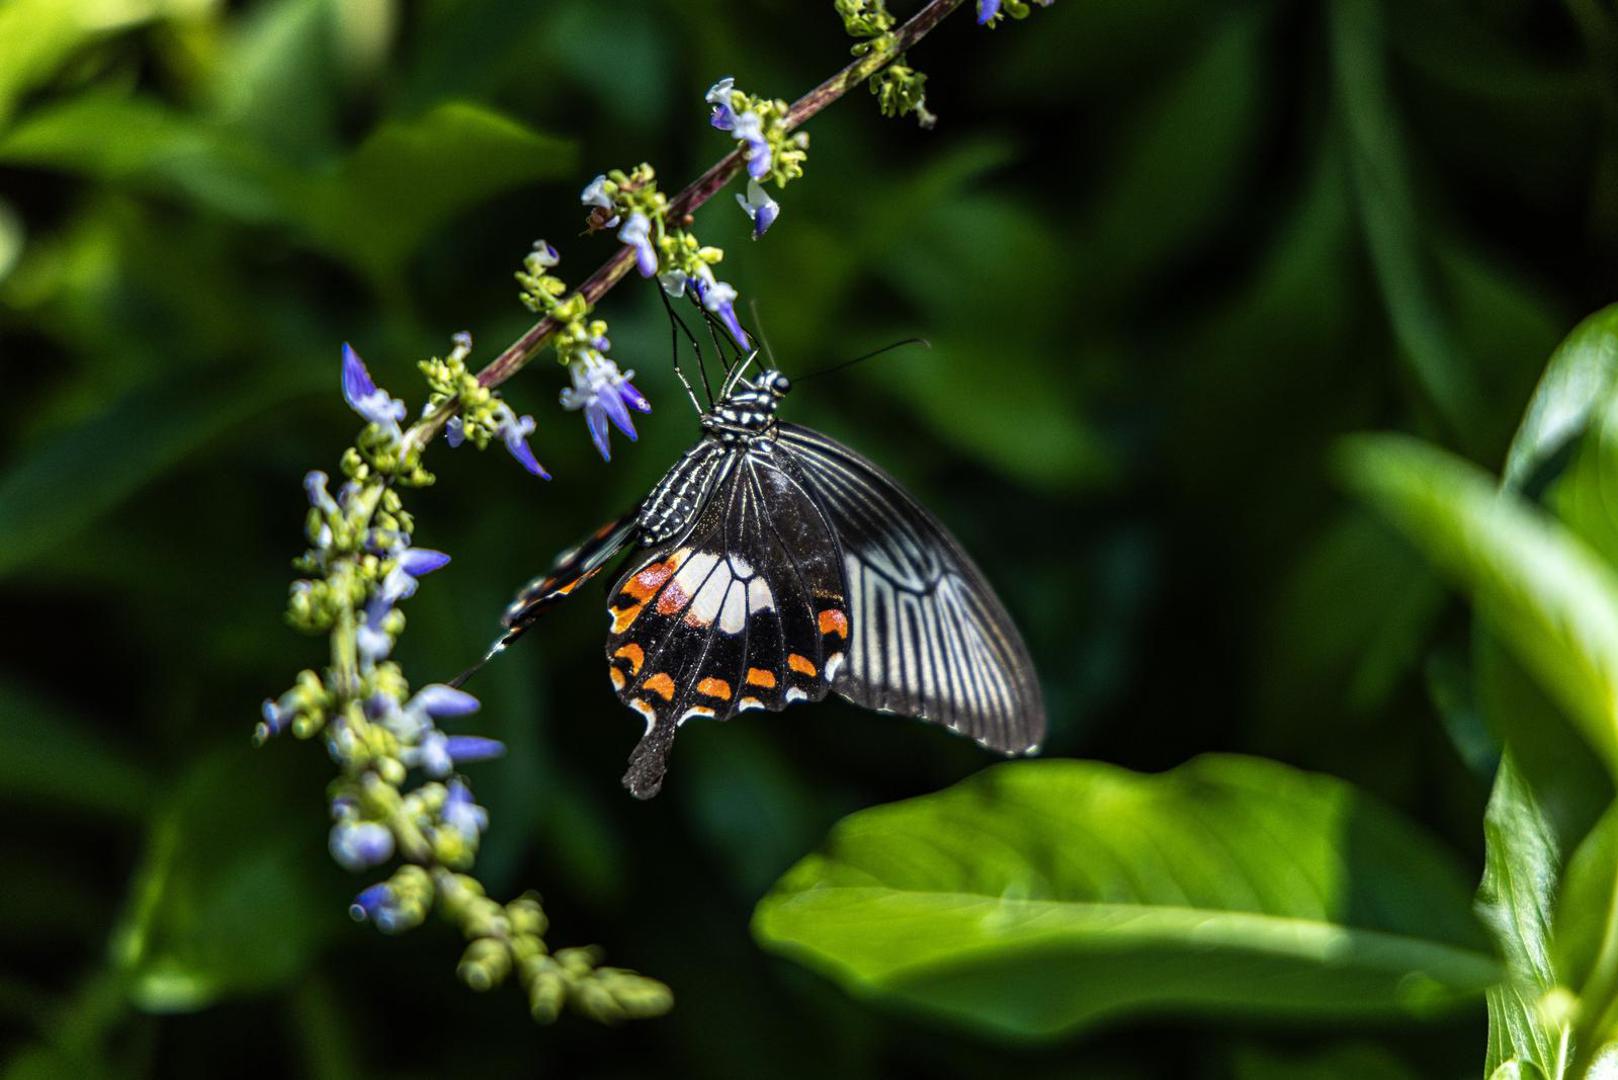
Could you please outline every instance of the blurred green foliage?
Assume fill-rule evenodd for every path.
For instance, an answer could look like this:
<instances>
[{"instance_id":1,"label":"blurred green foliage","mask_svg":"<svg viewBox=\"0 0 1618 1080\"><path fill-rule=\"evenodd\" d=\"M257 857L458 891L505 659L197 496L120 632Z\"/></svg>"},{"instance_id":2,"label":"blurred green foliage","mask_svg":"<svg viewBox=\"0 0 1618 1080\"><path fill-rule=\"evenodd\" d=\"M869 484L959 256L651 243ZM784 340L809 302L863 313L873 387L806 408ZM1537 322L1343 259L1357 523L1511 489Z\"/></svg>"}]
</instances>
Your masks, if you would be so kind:
<instances>
[{"instance_id":1,"label":"blurred green foliage","mask_svg":"<svg viewBox=\"0 0 1618 1080\"><path fill-rule=\"evenodd\" d=\"M279 623L309 467L328 467L356 425L337 393L338 343L351 340L395 393L462 328L486 358L527 327L510 275L536 236L557 241L571 282L609 254L609 237L582 237L577 191L595 172L648 159L672 188L724 152L700 99L716 76L789 99L840 66L849 47L830 3L562 0L0 0L0 354L10 421L0 428L0 796L21 826L0 834L0 1029L8 1076L213 1074L237 1062L318 1077L455 1072L731 1076L1454 1076L1517 1061L1548 1076L1612 1036L1606 1009L1547 1010L1545 992L1610 1004L1618 593L1614 501L1618 318L1608 309L1618 268L1618 20L1604 4L1518 0L1070 0L989 33L957 14L915 51L938 128L884 122L859 92L813 121L811 160L764 242L722 197L698 221L791 374L919 333L935 348L889 355L794 393L791 416L854 444L902 478L975 552L1026 630L1053 716L1048 755L1109 761L1013 763L934 796L987 764L977 748L938 730L833 704L684 733L665 794L642 806L617 787L637 722L613 702L599 664L600 599L585 596L478 678L488 733L511 749L477 775L492 821L479 864L496 892L541 887L558 933L669 981L679 998L669 1018L622 1029L531 1025L516 999L473 997L455 982L442 926L386 941L343 915L357 883L325 855L324 755L310 746L245 747L259 701L319 654ZM510 589L649 486L695 432L668 367L668 330L650 289L630 281L605 301L615 347L657 409L609 468L554 401L563 373L540 362L505 388L556 481L435 447L439 484L418 498L419 541L457 557L414 601L401 659L415 679L448 677L479 652ZM1289 919L1344 945L1320 964L1224 930ZM1059 912L1051 940L1010 936L996 923L1035 894ZM837 908L854 874L893 916L904 932ZM1117 927L1073 914L1100 897L1133 913ZM986 920L946 926L949 904L978 905ZM1464 896L1476 881L1487 943Z\"/></svg>"}]
</instances>

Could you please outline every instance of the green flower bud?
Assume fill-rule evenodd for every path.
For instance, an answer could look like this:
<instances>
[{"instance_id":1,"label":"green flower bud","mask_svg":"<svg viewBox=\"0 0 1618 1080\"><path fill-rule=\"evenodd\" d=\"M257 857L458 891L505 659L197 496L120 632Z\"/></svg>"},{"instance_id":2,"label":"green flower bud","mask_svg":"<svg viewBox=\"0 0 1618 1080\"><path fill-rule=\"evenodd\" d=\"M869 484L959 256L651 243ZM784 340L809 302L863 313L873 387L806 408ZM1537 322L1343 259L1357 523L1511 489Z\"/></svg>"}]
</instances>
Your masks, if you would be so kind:
<instances>
[{"instance_id":1,"label":"green flower bud","mask_svg":"<svg viewBox=\"0 0 1618 1080\"><path fill-rule=\"evenodd\" d=\"M503 982L511 968L511 955L505 944L497 939L485 937L472 941L463 953L457 972L459 976L471 989L481 992L492 988Z\"/></svg>"}]
</instances>

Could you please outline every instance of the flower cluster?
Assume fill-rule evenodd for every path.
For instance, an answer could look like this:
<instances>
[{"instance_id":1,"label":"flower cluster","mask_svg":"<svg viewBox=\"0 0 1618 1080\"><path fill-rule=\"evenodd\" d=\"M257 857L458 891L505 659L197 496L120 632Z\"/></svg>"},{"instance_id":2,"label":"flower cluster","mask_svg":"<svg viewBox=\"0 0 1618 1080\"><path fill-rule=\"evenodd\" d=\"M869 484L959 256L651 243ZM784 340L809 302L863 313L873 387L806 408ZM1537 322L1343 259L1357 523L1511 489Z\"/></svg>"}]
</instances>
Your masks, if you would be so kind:
<instances>
[{"instance_id":1,"label":"flower cluster","mask_svg":"<svg viewBox=\"0 0 1618 1080\"><path fill-rule=\"evenodd\" d=\"M548 479L549 475L534 455L526 440L536 427L532 416L518 416L497 393L480 384L464 363L472 348L471 336L463 332L455 336L453 349L445 359L432 358L418 365L428 382L430 394L423 416L452 400L459 402L459 413L446 424L446 439L453 448L469 441L481 451L493 439L499 438L511 455L531 474Z\"/></svg>"},{"instance_id":2,"label":"flower cluster","mask_svg":"<svg viewBox=\"0 0 1618 1080\"><path fill-rule=\"evenodd\" d=\"M705 99L712 107L710 122L714 128L730 134L739 145L749 177L755 181L773 180L779 187L803 175L803 164L807 157L808 133L800 131L791 134L786 126L791 107L783 100L754 97L736 89L733 78L725 77L716 82L707 92Z\"/></svg>"},{"instance_id":3,"label":"flower cluster","mask_svg":"<svg viewBox=\"0 0 1618 1080\"><path fill-rule=\"evenodd\" d=\"M740 349L752 346L735 310L736 289L717 278L712 268L724 258L718 247L702 245L689 229L670 228L666 222L668 199L658 188L653 167L643 163L627 174L620 169L598 176L582 191L581 200L597 216L620 225L617 238L634 251L638 270L644 278L656 277L667 295L679 297L689 294L720 321ZM615 369L581 375L575 370L574 394L564 391L563 404L573 409L582 400L601 401L614 385ZM780 209L759 190L756 202L741 201L755 224L755 236L763 231L758 224L761 215L766 229Z\"/></svg>"},{"instance_id":4,"label":"flower cluster","mask_svg":"<svg viewBox=\"0 0 1618 1080\"><path fill-rule=\"evenodd\" d=\"M610 461L609 423L632 441L638 437L629 411L651 412L651 404L633 384L634 370L620 371L615 362L606 355L611 347L605 321L588 318L591 309L581 294L566 295L566 285L549 271L560 262L556 249L544 240L537 241L516 277L523 288L521 299L530 310L553 318L559 326L550 340L560 362L569 370L573 386L561 390L560 401L564 409L583 412L592 441L603 459ZM656 272L655 254L651 265ZM585 203L590 204L588 188Z\"/></svg>"},{"instance_id":5,"label":"flower cluster","mask_svg":"<svg viewBox=\"0 0 1618 1080\"><path fill-rule=\"evenodd\" d=\"M901 54L870 78L869 85L883 115L898 118L914 113L921 128L931 128L937 119L925 106L926 75L909 66ZM896 21L887 9L885 0L835 0L835 9L842 19L846 32L858 39L851 49L853 56L865 56L873 51L884 52L893 41Z\"/></svg>"},{"instance_id":6,"label":"flower cluster","mask_svg":"<svg viewBox=\"0 0 1618 1080\"><path fill-rule=\"evenodd\" d=\"M350 914L391 934L414 928L436 907L469 939L458 970L464 983L485 990L514 973L536 1018L550 1021L566 1004L603 1021L662 1013L672 1002L664 985L631 972L598 966L596 952L584 948L549 953L543 937L547 923L537 897L529 894L503 905L487 898L470 870L489 818L460 769L503 754L498 740L441 730L479 710L475 696L445 684L430 684L412 693L400 669L388 658L405 623L399 605L416 593L420 579L448 564L447 554L412 544L413 521L402 505L399 489L432 483L409 436L400 430L405 406L376 385L355 351L343 347L343 396L368 425L343 459L344 482L333 493L328 475L313 471L306 476L308 549L294 564L307 575L292 585L288 619L300 629L331 636L332 664L325 672L303 671L289 691L264 704L254 738L259 743L287 731L300 738L322 737L341 774L330 788L330 854L348 871L370 871L397 859L401 865L387 878L360 891ZM524 441L534 421L517 416L464 369L471 339L459 334L449 358L422 363L431 391L430 410L455 397L462 407L459 440L483 445L497 436L529 471L544 475Z\"/></svg>"}]
</instances>

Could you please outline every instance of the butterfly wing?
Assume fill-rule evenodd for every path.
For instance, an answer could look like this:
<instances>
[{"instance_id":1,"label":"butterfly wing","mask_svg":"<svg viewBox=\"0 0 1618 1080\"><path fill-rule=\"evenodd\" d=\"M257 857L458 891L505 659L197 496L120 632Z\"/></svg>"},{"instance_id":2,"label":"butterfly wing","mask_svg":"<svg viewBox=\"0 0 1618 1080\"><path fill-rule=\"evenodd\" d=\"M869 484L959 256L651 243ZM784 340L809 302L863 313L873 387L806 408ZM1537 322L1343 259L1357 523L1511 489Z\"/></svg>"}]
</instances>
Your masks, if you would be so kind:
<instances>
[{"instance_id":1,"label":"butterfly wing","mask_svg":"<svg viewBox=\"0 0 1618 1080\"><path fill-rule=\"evenodd\" d=\"M774 459L773 448L747 450L736 448L717 471L709 497L690 528L631 567L612 592L608 645L609 675L620 699L646 721L646 732L632 754L624 783L637 798L649 798L659 791L678 726L695 715L723 720L748 709L779 710L799 701L818 701L826 695L843 657L848 627L838 549L832 527L802 480Z\"/></svg>"},{"instance_id":2,"label":"butterfly wing","mask_svg":"<svg viewBox=\"0 0 1618 1080\"><path fill-rule=\"evenodd\" d=\"M637 511L633 510L606 523L584 541L558 556L548 574L532 581L521 590L502 615L502 623L508 630L496 648L502 648L514 641L548 608L560 602L593 577L635 538Z\"/></svg>"},{"instance_id":3,"label":"butterfly wing","mask_svg":"<svg viewBox=\"0 0 1618 1080\"><path fill-rule=\"evenodd\" d=\"M973 562L946 529L887 475L849 448L807 428L782 422L779 438L833 524L843 555L852 638L847 663L833 689L858 705L937 721L1004 753L1024 753L1036 749L1046 730L1043 699L1029 654L1006 610Z\"/></svg>"}]
</instances>

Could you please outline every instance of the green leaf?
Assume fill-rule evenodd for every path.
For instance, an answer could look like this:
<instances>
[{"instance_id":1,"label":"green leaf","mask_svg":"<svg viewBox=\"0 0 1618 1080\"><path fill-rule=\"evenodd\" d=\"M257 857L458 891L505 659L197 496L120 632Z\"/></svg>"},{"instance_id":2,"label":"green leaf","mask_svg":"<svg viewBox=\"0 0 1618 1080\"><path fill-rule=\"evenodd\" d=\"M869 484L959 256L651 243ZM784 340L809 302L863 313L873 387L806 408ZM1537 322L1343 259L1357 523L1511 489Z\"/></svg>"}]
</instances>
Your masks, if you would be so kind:
<instances>
[{"instance_id":1,"label":"green leaf","mask_svg":"<svg viewBox=\"0 0 1618 1080\"><path fill-rule=\"evenodd\" d=\"M1470 888L1450 855L1410 825L1341 781L1254 758L1208 755L1164 775L1142 775L1098 763L1058 760L1002 764L942 793L855 813L834 828L824 853L808 857L786 874L755 911L754 934L762 944L827 974L857 994L890 998L908 1007L1002 1035L1045 1038L1130 1013L1167 1011L1325 1017L1430 1015L1491 985L1500 971L1468 906Z\"/></svg>"},{"instance_id":2,"label":"green leaf","mask_svg":"<svg viewBox=\"0 0 1618 1080\"><path fill-rule=\"evenodd\" d=\"M1495 631L1568 714L1610 770L1618 773L1618 608L1618 576L1579 539L1514 494L1497 490L1491 477L1461 459L1405 436L1360 436L1344 442L1340 458L1348 487L1391 520L1438 568L1472 595L1479 618Z\"/></svg>"},{"instance_id":3,"label":"green leaf","mask_svg":"<svg viewBox=\"0 0 1618 1080\"><path fill-rule=\"evenodd\" d=\"M44 441L0 476L0 575L7 574L117 505L155 477L246 420L314 388L318 379L336 390L335 367L324 376L311 366L289 363L245 374L228 373L217 379L184 373L133 391L90 420Z\"/></svg>"},{"instance_id":4,"label":"green leaf","mask_svg":"<svg viewBox=\"0 0 1618 1080\"><path fill-rule=\"evenodd\" d=\"M304 200L306 181L259 148L220 127L210 125L149 100L98 91L32 112L0 138L0 161L69 171L144 190L181 196L233 218L256 223L281 220L286 208Z\"/></svg>"},{"instance_id":5,"label":"green leaf","mask_svg":"<svg viewBox=\"0 0 1618 1080\"><path fill-rule=\"evenodd\" d=\"M122 817L140 817L155 789L147 769L134 758L55 703L9 679L0 676L0 788L8 801L24 802L46 812L65 807Z\"/></svg>"},{"instance_id":6,"label":"green leaf","mask_svg":"<svg viewBox=\"0 0 1618 1080\"><path fill-rule=\"evenodd\" d=\"M1382 296L1401 354L1418 385L1452 435L1474 439L1473 419L1487 414L1485 395L1473 368L1457 342L1452 318L1442 302L1433 253L1423 246L1421 221L1394 103L1379 5L1373 0L1335 0L1329 7L1331 60L1338 108L1346 141L1355 197Z\"/></svg>"},{"instance_id":7,"label":"green leaf","mask_svg":"<svg viewBox=\"0 0 1618 1080\"><path fill-rule=\"evenodd\" d=\"M330 0L279 0L252 8L236 27L215 72L214 108L221 121L248 134L257 143L295 160L312 160L334 149L337 113L337 40L340 4Z\"/></svg>"},{"instance_id":8,"label":"green leaf","mask_svg":"<svg viewBox=\"0 0 1618 1080\"><path fill-rule=\"evenodd\" d=\"M1478 912L1492 932L1507 964L1507 978L1488 990L1489 1039L1484 1073L1493 1074L1509 1062L1530 1065L1549 1080L1559 1080L1564 1074L1570 1034L1567 1024L1548 1019L1540 1003L1557 983L1550 952L1550 921L1560 868L1561 853L1558 840L1533 791L1508 752L1501 761L1484 821L1486 857L1484 875L1477 895Z\"/></svg>"},{"instance_id":9,"label":"green leaf","mask_svg":"<svg viewBox=\"0 0 1618 1080\"><path fill-rule=\"evenodd\" d=\"M417 120L384 122L313 194L303 213L314 236L328 251L381 277L393 275L429 234L458 214L496 194L535 181L569 174L576 169L576 151L571 141L538 133L492 110L472 103L454 102L439 105Z\"/></svg>"},{"instance_id":10,"label":"green leaf","mask_svg":"<svg viewBox=\"0 0 1618 1080\"><path fill-rule=\"evenodd\" d=\"M1567 337L1552 356L1535 391L1505 460L1504 481L1509 488L1526 487L1537 472L1583 430L1597 404L1608 399L1618 372L1618 303L1603 309L1583 320Z\"/></svg>"},{"instance_id":11,"label":"green leaf","mask_svg":"<svg viewBox=\"0 0 1618 1080\"><path fill-rule=\"evenodd\" d=\"M1614 803L1574 852L1568 864L1555 910L1553 945L1556 971L1561 984L1576 991L1578 1004L1574 1043L1581 1051L1576 1061L1579 1065L1610 1050L1618 1038L1618 803Z\"/></svg>"},{"instance_id":12,"label":"green leaf","mask_svg":"<svg viewBox=\"0 0 1618 1080\"><path fill-rule=\"evenodd\" d=\"M1590 414L1585 421L1588 431L1577 443L1572 460L1547 493L1547 501L1562 521L1602 555L1609 565L1618 566L1618 394L1610 384L1601 399L1590 404Z\"/></svg>"},{"instance_id":13,"label":"green leaf","mask_svg":"<svg viewBox=\"0 0 1618 1080\"><path fill-rule=\"evenodd\" d=\"M316 901L323 896L313 861L320 822L305 815L284 816L294 799L282 764L245 748L205 758L177 788L155 818L145 855L134 879L128 909L113 939L113 958L135 1006L154 1013L201 1009L226 994L259 990L288 981L303 972L339 920Z\"/></svg>"},{"instance_id":14,"label":"green leaf","mask_svg":"<svg viewBox=\"0 0 1618 1080\"><path fill-rule=\"evenodd\" d=\"M53 0L8 0L0 5L0 128L9 120L15 104L25 92L47 81L75 53L101 39L169 14L196 16L198 5L157 0L107 0L91 5Z\"/></svg>"},{"instance_id":15,"label":"green leaf","mask_svg":"<svg viewBox=\"0 0 1618 1080\"><path fill-rule=\"evenodd\" d=\"M1266 85L1265 38L1275 10L1272 4L1255 4L1224 12L1198 42L1206 42L1183 68L1166 79L1156 71L1148 84L1163 87L1128 120L1122 145L1100 160L1113 162L1092 202L1083 209L1073 249L1083 257L1063 269L1069 280L1068 301L1107 307L1168 265L1176 265L1219 224L1245 183L1262 127L1262 110L1271 88Z\"/></svg>"}]
</instances>

